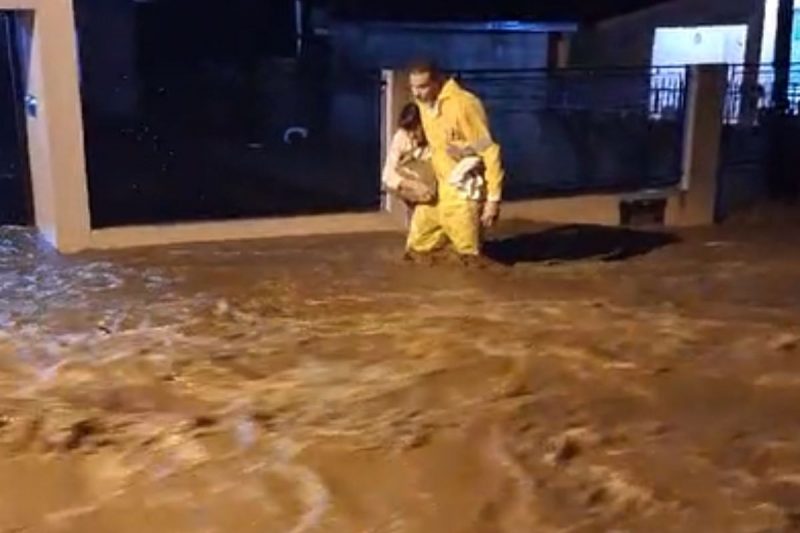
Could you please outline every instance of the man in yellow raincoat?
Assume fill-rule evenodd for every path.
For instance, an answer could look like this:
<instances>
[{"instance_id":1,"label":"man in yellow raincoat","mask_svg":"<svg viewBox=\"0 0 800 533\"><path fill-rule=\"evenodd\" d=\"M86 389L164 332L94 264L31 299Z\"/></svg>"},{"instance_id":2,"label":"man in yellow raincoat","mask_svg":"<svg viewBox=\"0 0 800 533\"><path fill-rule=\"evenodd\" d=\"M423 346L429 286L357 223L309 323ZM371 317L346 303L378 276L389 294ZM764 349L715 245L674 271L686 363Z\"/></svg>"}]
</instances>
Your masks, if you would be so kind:
<instances>
[{"instance_id":1,"label":"man in yellow raincoat","mask_svg":"<svg viewBox=\"0 0 800 533\"><path fill-rule=\"evenodd\" d=\"M494 225L498 217L504 177L499 145L492 138L485 110L478 97L462 88L454 79L445 79L433 63L421 62L409 68L409 78L411 91L420 108L423 128L431 150L432 163L438 182L438 199L434 205L418 205L413 213L406 247L411 256L431 252L450 244L456 253L465 258L480 256L481 251L482 229ZM483 169L481 193L477 196L472 192L467 194L453 183L453 172L459 172L459 158L465 147L480 158Z\"/></svg>"}]
</instances>

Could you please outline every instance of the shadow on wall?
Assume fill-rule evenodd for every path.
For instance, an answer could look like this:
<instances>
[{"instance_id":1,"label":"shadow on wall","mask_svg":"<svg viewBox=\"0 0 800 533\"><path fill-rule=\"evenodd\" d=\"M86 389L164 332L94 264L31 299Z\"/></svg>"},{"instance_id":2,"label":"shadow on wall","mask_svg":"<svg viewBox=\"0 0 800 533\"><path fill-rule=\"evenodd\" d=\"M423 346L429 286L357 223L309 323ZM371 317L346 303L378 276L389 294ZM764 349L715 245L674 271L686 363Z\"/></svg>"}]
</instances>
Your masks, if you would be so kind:
<instances>
[{"instance_id":1,"label":"shadow on wall","mask_svg":"<svg viewBox=\"0 0 800 533\"><path fill-rule=\"evenodd\" d=\"M640 231L622 228L590 225L568 225L553 228L534 233L527 233L511 237L487 242L484 249L488 256L504 265L514 265L520 263L553 262L575 261L592 259L606 261L620 261L647 254L659 248L680 242L679 238L669 233Z\"/></svg>"}]
</instances>

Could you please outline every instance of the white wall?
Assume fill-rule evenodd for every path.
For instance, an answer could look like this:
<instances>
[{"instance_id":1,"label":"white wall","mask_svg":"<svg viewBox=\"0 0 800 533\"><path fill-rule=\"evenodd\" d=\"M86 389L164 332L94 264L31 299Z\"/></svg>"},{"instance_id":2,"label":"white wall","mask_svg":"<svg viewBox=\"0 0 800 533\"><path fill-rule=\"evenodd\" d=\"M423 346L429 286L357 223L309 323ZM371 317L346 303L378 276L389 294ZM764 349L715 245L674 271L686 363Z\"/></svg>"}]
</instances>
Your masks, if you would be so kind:
<instances>
[{"instance_id":1,"label":"white wall","mask_svg":"<svg viewBox=\"0 0 800 533\"><path fill-rule=\"evenodd\" d=\"M652 65L656 67L683 65L718 64L740 64L744 62L748 29L747 25L730 25L728 26L709 26L657 28L655 32L652 59Z\"/></svg>"}]
</instances>

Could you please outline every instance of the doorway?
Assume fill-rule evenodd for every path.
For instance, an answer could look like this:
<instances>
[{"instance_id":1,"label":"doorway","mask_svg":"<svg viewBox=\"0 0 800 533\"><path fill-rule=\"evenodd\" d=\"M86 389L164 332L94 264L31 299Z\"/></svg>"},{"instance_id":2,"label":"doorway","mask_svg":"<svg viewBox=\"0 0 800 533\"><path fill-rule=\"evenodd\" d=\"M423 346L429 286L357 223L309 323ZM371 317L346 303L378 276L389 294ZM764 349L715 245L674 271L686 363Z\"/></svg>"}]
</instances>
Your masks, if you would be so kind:
<instances>
[{"instance_id":1,"label":"doorway","mask_svg":"<svg viewBox=\"0 0 800 533\"><path fill-rule=\"evenodd\" d=\"M0 225L28 226L33 224L33 208L27 143L26 122L24 111L24 88L22 80L22 71L17 47L20 37L17 12L11 11L0 11L0 117L4 117L0 122Z\"/></svg>"}]
</instances>

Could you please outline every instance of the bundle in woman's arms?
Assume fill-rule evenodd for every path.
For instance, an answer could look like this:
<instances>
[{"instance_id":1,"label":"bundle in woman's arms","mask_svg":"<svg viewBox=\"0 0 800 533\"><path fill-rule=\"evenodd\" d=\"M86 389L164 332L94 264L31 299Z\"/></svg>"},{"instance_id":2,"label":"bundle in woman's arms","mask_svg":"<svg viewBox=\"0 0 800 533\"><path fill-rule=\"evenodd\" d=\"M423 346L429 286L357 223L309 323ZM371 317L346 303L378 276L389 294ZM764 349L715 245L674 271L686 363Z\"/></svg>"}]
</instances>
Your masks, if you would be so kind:
<instances>
[{"instance_id":1,"label":"bundle in woman's arms","mask_svg":"<svg viewBox=\"0 0 800 533\"><path fill-rule=\"evenodd\" d=\"M397 194L405 201L412 204L428 204L435 203L437 196L437 180L430 161L417 158L408 153L406 157L402 157L397 166L397 172L402 178L397 187Z\"/></svg>"}]
</instances>

